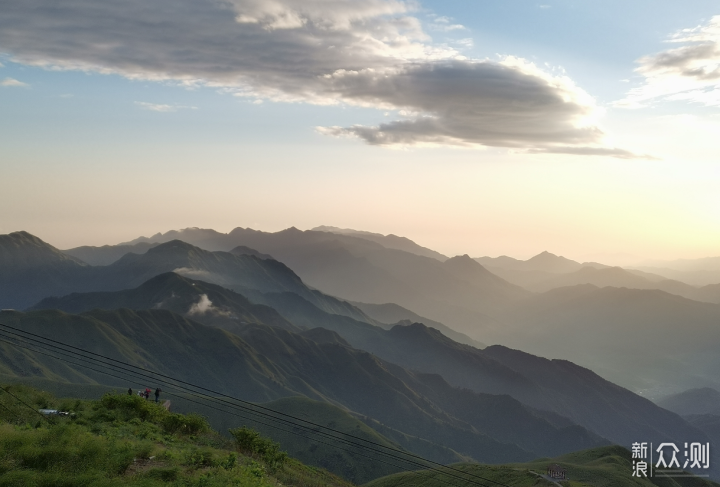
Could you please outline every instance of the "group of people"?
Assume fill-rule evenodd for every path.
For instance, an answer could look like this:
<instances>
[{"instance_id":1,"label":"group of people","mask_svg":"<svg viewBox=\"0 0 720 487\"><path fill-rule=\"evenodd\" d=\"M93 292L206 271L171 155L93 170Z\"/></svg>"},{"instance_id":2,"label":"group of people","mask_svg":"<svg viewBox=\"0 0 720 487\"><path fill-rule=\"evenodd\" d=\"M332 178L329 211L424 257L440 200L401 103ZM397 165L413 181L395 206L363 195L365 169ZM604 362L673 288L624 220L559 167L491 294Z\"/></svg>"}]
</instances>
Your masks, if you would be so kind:
<instances>
[{"instance_id":1,"label":"group of people","mask_svg":"<svg viewBox=\"0 0 720 487\"><path fill-rule=\"evenodd\" d=\"M137 395L141 397L144 397L147 401L149 398L151 393L151 389L146 387L144 391L142 390L138 390ZM155 398L155 402L158 403L159 401L159 397L162 390L158 387L156 389L154 394ZM132 388L128 388L128 395L132 395L134 393L133 392Z\"/></svg>"}]
</instances>

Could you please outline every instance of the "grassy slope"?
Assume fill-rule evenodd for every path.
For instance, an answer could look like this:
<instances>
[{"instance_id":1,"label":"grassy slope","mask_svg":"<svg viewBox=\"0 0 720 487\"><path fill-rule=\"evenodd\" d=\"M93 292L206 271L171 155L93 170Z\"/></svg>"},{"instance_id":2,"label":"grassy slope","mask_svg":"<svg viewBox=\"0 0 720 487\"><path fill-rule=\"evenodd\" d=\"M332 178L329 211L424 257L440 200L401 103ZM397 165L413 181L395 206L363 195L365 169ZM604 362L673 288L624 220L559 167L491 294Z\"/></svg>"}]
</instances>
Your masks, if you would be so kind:
<instances>
[{"instance_id":1,"label":"grassy slope","mask_svg":"<svg viewBox=\"0 0 720 487\"><path fill-rule=\"evenodd\" d=\"M5 389L32 407L27 407L7 393L0 392L0 486L149 486L154 485L211 487L218 486L247 486L350 487L349 483L323 470L306 466L294 459L279 461L274 457L241 448L234 442L209 429L203 417L170 413L163 408L136 396L106 395L99 401L84 401L77 399L58 400L51 395L23 385L11 385ZM41 407L74 411L75 415L69 418L55 418L51 421L44 420L32 409Z\"/></svg>"},{"instance_id":2,"label":"grassy slope","mask_svg":"<svg viewBox=\"0 0 720 487\"><path fill-rule=\"evenodd\" d=\"M647 479L639 479L631 477L632 463L629 450L619 446L609 446L580 451L551 459L539 459L532 462L497 466L460 464L454 466L465 472L511 486L544 486L555 485L540 477L551 463L556 463L567 469L568 480L560 484L565 487L649 487L655 485L661 487L715 487L719 484L698 477L678 478L665 478L655 477ZM421 471L400 473L372 481L364 487L392 487L404 485L411 485L419 487L438 487L455 484L448 482L446 478L434 472Z\"/></svg>"},{"instance_id":3,"label":"grassy slope","mask_svg":"<svg viewBox=\"0 0 720 487\"><path fill-rule=\"evenodd\" d=\"M240 337L215 328L200 325L164 310L132 311L128 310L98 311L71 316L57 311L37 311L29 313L2 313L4 321L8 325L73 344L172 376L251 401L262 402L298 395L342 405L348 409L373 418L394 429L444 445L468 456L487 462L521 461L539 456L512 444L501 443L476 430L463 419L450 416L413 389L422 385L413 374L382 362L370 354L335 344L320 344L283 329L253 325ZM26 361L43 363L45 375L31 363L23 364L22 370L11 370L19 363L10 356L17 351L8 344L7 350L0 349L0 363L9 370L0 370L7 375L44 376L58 381L66 377L51 376L53 360L22 351ZM87 372L98 383L128 387L127 382ZM444 383L436 386L438 396L451 387ZM472 398L473 403L483 403L487 398L479 395ZM88 382L63 373L71 382ZM156 384L135 384L155 388Z\"/></svg>"},{"instance_id":4,"label":"grassy slope","mask_svg":"<svg viewBox=\"0 0 720 487\"><path fill-rule=\"evenodd\" d=\"M310 439L298 429L293 430L300 435L285 432L208 407L173 395L171 399L172 410L183 413L196 412L206 417L211 427L222 432L240 425L246 425L279 443L284 450L307 465L322 467L333 473L356 483L362 483L400 470L376 460L375 456L363 452L339 450ZM446 447L408 435L384 426L368 417L356 417L339 407L301 397L289 397L263 404L265 407L396 449L404 449L443 463L452 463L470 460ZM16 378L0 375L0 382L29 385L43 391L47 391L60 398L95 399L108 392L124 393L120 388L100 385L63 383L37 378Z\"/></svg>"}]
</instances>

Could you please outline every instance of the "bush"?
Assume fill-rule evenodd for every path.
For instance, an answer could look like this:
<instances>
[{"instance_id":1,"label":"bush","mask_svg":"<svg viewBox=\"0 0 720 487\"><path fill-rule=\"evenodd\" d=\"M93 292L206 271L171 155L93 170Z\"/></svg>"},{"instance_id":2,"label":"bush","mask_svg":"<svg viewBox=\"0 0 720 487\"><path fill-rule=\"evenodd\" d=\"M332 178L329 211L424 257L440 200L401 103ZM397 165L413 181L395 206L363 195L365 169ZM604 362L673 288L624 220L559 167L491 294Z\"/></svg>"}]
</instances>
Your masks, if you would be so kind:
<instances>
[{"instance_id":1,"label":"bush","mask_svg":"<svg viewBox=\"0 0 720 487\"><path fill-rule=\"evenodd\" d=\"M204 417L193 413L185 415L173 413L166 413L165 417L162 419L161 424L165 432L169 434L177 434L192 435L207 431L210 429L208 422Z\"/></svg>"},{"instance_id":2,"label":"bush","mask_svg":"<svg viewBox=\"0 0 720 487\"><path fill-rule=\"evenodd\" d=\"M133 418L138 418L143 421L157 421L162 419L165 414L168 414L166 410L153 402L148 401L138 396L132 396L125 394L107 393L101 399L99 405L110 411L114 411L117 417L101 412L100 415L106 420L119 419L123 421L127 421Z\"/></svg>"},{"instance_id":3,"label":"bush","mask_svg":"<svg viewBox=\"0 0 720 487\"><path fill-rule=\"evenodd\" d=\"M258 456L264 461L270 470L275 470L284 465L288 457L287 453L280 450L280 445L267 438L263 438L257 431L246 427L231 429L230 433L234 438L237 446L241 451Z\"/></svg>"},{"instance_id":4,"label":"bush","mask_svg":"<svg viewBox=\"0 0 720 487\"><path fill-rule=\"evenodd\" d=\"M214 454L212 450L207 448L193 448L187 452L183 463L187 466L195 468L208 467L215 466L216 463L214 458Z\"/></svg>"}]
</instances>

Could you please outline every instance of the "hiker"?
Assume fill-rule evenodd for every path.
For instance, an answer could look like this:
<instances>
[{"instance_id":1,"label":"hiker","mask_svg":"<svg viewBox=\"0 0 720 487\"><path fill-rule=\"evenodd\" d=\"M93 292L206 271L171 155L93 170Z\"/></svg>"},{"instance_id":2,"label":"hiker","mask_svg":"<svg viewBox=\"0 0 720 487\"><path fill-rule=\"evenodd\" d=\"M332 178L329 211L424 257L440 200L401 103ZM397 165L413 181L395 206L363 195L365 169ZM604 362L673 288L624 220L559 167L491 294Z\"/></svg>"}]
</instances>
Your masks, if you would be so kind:
<instances>
[{"instance_id":1,"label":"hiker","mask_svg":"<svg viewBox=\"0 0 720 487\"><path fill-rule=\"evenodd\" d=\"M129 388L128 391L128 395L132 396L133 393L132 388Z\"/></svg>"},{"instance_id":2,"label":"hiker","mask_svg":"<svg viewBox=\"0 0 720 487\"><path fill-rule=\"evenodd\" d=\"M144 396L146 400L148 400L151 392L150 388L147 388L146 387Z\"/></svg>"},{"instance_id":3,"label":"hiker","mask_svg":"<svg viewBox=\"0 0 720 487\"><path fill-rule=\"evenodd\" d=\"M160 387L156 388L154 395L155 395L155 402L158 403L159 401L159 396L161 392L162 392L160 388L158 388Z\"/></svg>"}]
</instances>

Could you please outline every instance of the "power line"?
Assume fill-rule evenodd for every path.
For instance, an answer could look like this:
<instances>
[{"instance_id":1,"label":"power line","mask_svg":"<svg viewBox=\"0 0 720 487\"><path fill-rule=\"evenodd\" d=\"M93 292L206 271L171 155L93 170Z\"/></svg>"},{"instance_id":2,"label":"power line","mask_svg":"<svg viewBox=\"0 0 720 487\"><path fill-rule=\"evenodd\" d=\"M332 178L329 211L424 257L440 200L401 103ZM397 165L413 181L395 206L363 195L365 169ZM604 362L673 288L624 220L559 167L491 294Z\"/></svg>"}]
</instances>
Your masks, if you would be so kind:
<instances>
[{"instance_id":1,"label":"power line","mask_svg":"<svg viewBox=\"0 0 720 487\"><path fill-rule=\"evenodd\" d=\"M255 414L265 416L276 421L283 421L282 419L272 415L279 415L308 424L317 428L344 435L371 445L379 447L394 453L405 455L445 469L456 470L452 467L448 466L429 460L417 455L399 450L347 433L341 432L319 424L265 407L246 401L172 377L121 361L93 352L61 342L22 330L2 324L0 324L3 327L69 348L93 355L129 367L137 369L198 389L239 402L246 407L261 409L261 411L250 410ZM214 398L214 400L228 404L234 407L243 407L239 405L222 399ZM503 486L504 484L478 476L472 475L480 479ZM190 390L182 386L178 386L179 388ZM462 474L471 475L464 472ZM405 461L410 462L406 458ZM267 411L271 414L262 411ZM122 367L125 370L129 370Z\"/></svg>"},{"instance_id":2,"label":"power line","mask_svg":"<svg viewBox=\"0 0 720 487\"><path fill-rule=\"evenodd\" d=\"M13 394L10 391L6 390L10 387L5 388L0 388L0 390L1 390L5 392L27 407L45 420L49 422L51 421L33 407L28 404L18 397Z\"/></svg>"},{"instance_id":3,"label":"power line","mask_svg":"<svg viewBox=\"0 0 720 487\"><path fill-rule=\"evenodd\" d=\"M190 399L182 395L167 393L168 395L228 414L285 432L306 438L304 434L282 428L276 425L266 423L254 418L228 411ZM41 351L6 340L0 338L0 341L56 359L79 367L83 367L99 373L127 381L127 377L123 377L104 371L96 369L84 364L79 364ZM403 471L407 471L405 468L393 463L377 458L373 457L345 448L339 447L315 438L311 438L313 441L338 449L395 467ZM343 439L330 436L329 438L347 443L351 446L366 448L364 445L358 445ZM190 391L190 395L210 400L215 399L210 396L195 394ZM427 466L413 463L414 466L418 466L424 468L428 468ZM321 432L310 430L313 434L324 434ZM408 462L407 459L397 458L403 461ZM308 429L309 428L295 425L302 428ZM379 453L387 455L384 451ZM108 365L100 364L103 367ZM138 378L132 378L133 381Z\"/></svg>"},{"instance_id":4,"label":"power line","mask_svg":"<svg viewBox=\"0 0 720 487\"><path fill-rule=\"evenodd\" d=\"M442 475L467 482L478 484L471 479L465 479L441 470L418 463L414 461L371 448L366 445L359 445L348 440L331 436L325 433L311 429L306 426L299 425L286 421L284 421L293 426L304 428L315 434L320 434L336 441L341 441L357 448L363 448L371 450L383 455L405 462L417 467L431 471L436 471ZM287 430L271 424L265 423L254 418L250 418L227 411L216 408L178 395L170 394L176 397L213 409L261 424L286 432L304 437L306 436L294 431ZM1 341L57 359L73 365L86 368L119 379L125 380L128 378L118 376L104 371L98 370L83 364L78 364L16 343L1 339ZM405 468L393 463L388 462L378 458L373 458L355 451L329 444L315 438L310 438L314 441L357 455L387 464L406 472ZM197 397L199 396L206 399L217 401L217 399L207 395L194 393L194 391L190 391L193 396ZM134 375L138 375L144 378L149 378L145 374L141 374L131 371ZM98 365L112 368L117 366L99 363ZM474 476L474 475L466 472L458 471L458 473L465 475ZM423 472L407 472L417 475L421 475ZM405 452L393 449L393 450L404 455ZM257 410L248 412L258 414ZM270 418L273 419L283 421L281 418ZM242 408L242 406L232 405L237 408ZM66 352L79 355L75 352ZM341 434L346 435L346 433L337 432ZM385 447L384 445L376 444L376 445ZM60 350L59 347L54 347ZM446 467L452 469L452 467Z\"/></svg>"},{"instance_id":5,"label":"power line","mask_svg":"<svg viewBox=\"0 0 720 487\"><path fill-rule=\"evenodd\" d=\"M225 403L233 407L246 410L250 413L267 417L272 420L286 423L293 426L306 429L330 439L348 444L357 448L365 448L380 454L385 455L423 469L434 471L446 476L473 483L473 479L460 478L452 473L470 476L486 482L490 482L502 486L506 485L499 482L437 463L414 454L395 449L360 437L332 429L307 420L283 413L245 401L153 371L104 356L93 352L8 326L0 324L3 328L7 328L23 334L33 336L52 343L72 349L79 350L83 353L92 355L150 373L178 383L185 384L198 389L207 391L271 413L287 417L325 430L361 441L368 445L361 445L345 439L330 435L322 431L317 430L273 416L262 411L256 411L247 407L194 391L188 388L174 384L175 387L189 391L196 397L200 396L207 400ZM99 360L46 343L10 332L4 332L20 338L51 347L57 352L58 350L80 356L95 363L99 362ZM188 399L182 396L175 396L219 411L246 419L293 434L297 433L251 418L239 415ZM126 368L100 362L99 366L110 367L114 370L118 368L142 377L156 380L156 378L145 375ZM121 377L80 364L72 364L117 378L126 380L125 376ZM431 464L437 465L441 468L424 465L410 459L400 457L396 454L404 455ZM352 453L370 458L357 452L340 448ZM328 444L313 437L314 441L328 445ZM397 468L402 468L395 464L384 462ZM389 451L382 451L372 447L379 447ZM50 356L58 360L67 361L58 357ZM383 461L374 457L373 461ZM16 343L10 342L17 346L21 346ZM36 350L32 350L38 353L43 353Z\"/></svg>"}]
</instances>

